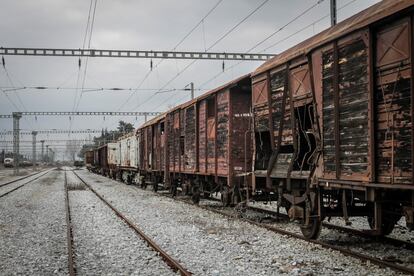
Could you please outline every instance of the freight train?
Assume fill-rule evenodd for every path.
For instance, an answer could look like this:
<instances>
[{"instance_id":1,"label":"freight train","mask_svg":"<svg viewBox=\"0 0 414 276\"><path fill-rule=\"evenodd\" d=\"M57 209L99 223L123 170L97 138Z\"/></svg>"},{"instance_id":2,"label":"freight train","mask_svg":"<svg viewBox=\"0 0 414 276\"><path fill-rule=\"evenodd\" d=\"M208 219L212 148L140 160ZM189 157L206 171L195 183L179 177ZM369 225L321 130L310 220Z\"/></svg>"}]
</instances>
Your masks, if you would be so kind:
<instances>
[{"instance_id":1,"label":"freight train","mask_svg":"<svg viewBox=\"0 0 414 276\"><path fill-rule=\"evenodd\" d=\"M323 219L333 217L343 217L347 224L352 216L367 217L373 235L387 235L404 215L408 229L414 229L414 174L413 169L414 151L413 100L414 93L412 65L414 61L413 31L414 21L414 0L386 0L373 6L277 55L250 74L242 76L193 100L180 105L145 123L133 133L121 138L118 142L100 147L85 157L94 155L93 165L89 164L96 171L114 178L144 186L151 183L156 191L159 183L176 195L178 187L195 202L216 192L220 192L223 205L232 205L260 200L277 202L279 208L285 208L290 218L299 221L303 235L311 240L318 237Z\"/></svg>"}]
</instances>

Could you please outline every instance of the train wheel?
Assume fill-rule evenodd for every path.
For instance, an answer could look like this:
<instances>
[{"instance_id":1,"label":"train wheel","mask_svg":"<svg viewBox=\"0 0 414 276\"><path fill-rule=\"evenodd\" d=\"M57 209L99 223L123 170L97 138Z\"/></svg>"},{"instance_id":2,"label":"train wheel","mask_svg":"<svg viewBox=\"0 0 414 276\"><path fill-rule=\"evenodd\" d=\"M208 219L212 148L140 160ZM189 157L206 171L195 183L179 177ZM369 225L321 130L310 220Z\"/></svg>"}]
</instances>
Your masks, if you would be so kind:
<instances>
[{"instance_id":1,"label":"train wheel","mask_svg":"<svg viewBox=\"0 0 414 276\"><path fill-rule=\"evenodd\" d=\"M317 218L309 218L310 220L309 226L304 226L303 224L300 228L303 235L306 239L316 239L319 237L321 229L321 221Z\"/></svg>"},{"instance_id":2,"label":"train wheel","mask_svg":"<svg viewBox=\"0 0 414 276\"><path fill-rule=\"evenodd\" d=\"M177 185L173 180L173 182L170 187L170 193L171 193L173 197L177 196Z\"/></svg>"},{"instance_id":3,"label":"train wheel","mask_svg":"<svg viewBox=\"0 0 414 276\"><path fill-rule=\"evenodd\" d=\"M223 206L227 207L230 206L231 196L231 192L230 192L228 187L226 186L224 186L221 192L221 201L223 205Z\"/></svg>"},{"instance_id":4,"label":"train wheel","mask_svg":"<svg viewBox=\"0 0 414 276\"><path fill-rule=\"evenodd\" d=\"M194 204L199 204L201 195L200 191L198 186L193 186L191 199Z\"/></svg>"},{"instance_id":5,"label":"train wheel","mask_svg":"<svg viewBox=\"0 0 414 276\"><path fill-rule=\"evenodd\" d=\"M317 208L316 204L312 206L310 198L308 198L305 202L304 206L303 217L304 217L300 228L303 235L306 239L316 239L319 237L321 229L322 221L320 217L318 216L317 212ZM306 224L307 219L309 223L306 226ZM317 202L317 200L314 201Z\"/></svg>"},{"instance_id":6,"label":"train wheel","mask_svg":"<svg viewBox=\"0 0 414 276\"><path fill-rule=\"evenodd\" d=\"M382 218L381 231L381 235L387 235L391 234L396 224L400 218L397 219L395 216L395 218L388 219L390 218ZM368 223L371 229L375 229L375 219L373 216L369 215L367 218Z\"/></svg>"}]
</instances>

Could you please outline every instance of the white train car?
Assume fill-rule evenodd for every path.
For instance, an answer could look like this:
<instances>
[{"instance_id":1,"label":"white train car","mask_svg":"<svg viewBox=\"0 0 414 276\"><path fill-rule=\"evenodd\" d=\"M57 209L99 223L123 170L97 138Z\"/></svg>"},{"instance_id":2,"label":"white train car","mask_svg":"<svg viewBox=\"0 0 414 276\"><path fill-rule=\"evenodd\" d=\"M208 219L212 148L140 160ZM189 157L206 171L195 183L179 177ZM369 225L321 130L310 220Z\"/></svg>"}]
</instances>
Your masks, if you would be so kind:
<instances>
[{"instance_id":1,"label":"white train car","mask_svg":"<svg viewBox=\"0 0 414 276\"><path fill-rule=\"evenodd\" d=\"M138 158L139 154L138 149L138 144L137 137L134 131L119 138L117 145L118 146L117 155L117 162L119 177L123 182L130 184L137 181L135 180L138 170Z\"/></svg>"},{"instance_id":2,"label":"white train car","mask_svg":"<svg viewBox=\"0 0 414 276\"><path fill-rule=\"evenodd\" d=\"M116 142L112 143L108 143L107 148L107 159L109 172L109 176L112 178L116 178L116 176L118 169L118 161L117 161L119 153L118 152L118 143Z\"/></svg>"}]
</instances>

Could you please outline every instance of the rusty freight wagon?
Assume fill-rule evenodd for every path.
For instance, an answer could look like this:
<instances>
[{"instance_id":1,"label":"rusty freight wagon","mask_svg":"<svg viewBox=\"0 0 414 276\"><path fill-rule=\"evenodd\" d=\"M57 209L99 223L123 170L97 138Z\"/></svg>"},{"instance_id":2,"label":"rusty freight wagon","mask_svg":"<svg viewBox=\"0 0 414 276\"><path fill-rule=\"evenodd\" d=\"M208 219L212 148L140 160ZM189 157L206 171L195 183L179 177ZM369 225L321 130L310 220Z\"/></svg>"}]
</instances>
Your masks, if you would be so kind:
<instances>
[{"instance_id":1,"label":"rusty freight wagon","mask_svg":"<svg viewBox=\"0 0 414 276\"><path fill-rule=\"evenodd\" d=\"M126 134L118 139L117 144L117 170L118 178L124 182L130 184L134 182L138 171L138 145L137 140L136 131L132 131L131 133Z\"/></svg>"},{"instance_id":2,"label":"rusty freight wagon","mask_svg":"<svg viewBox=\"0 0 414 276\"><path fill-rule=\"evenodd\" d=\"M108 143L107 146L107 156L108 172L108 176L111 178L115 179L118 171L118 154L119 156L118 147L118 143Z\"/></svg>"},{"instance_id":3,"label":"rusty freight wagon","mask_svg":"<svg viewBox=\"0 0 414 276\"><path fill-rule=\"evenodd\" d=\"M139 162L139 177L138 182L143 188L148 184L152 185L154 190L158 190L158 183L164 182L165 174L165 157L166 153L165 148L165 113L152 119L143 125L137 132L137 139L140 151L138 158Z\"/></svg>"},{"instance_id":4,"label":"rusty freight wagon","mask_svg":"<svg viewBox=\"0 0 414 276\"><path fill-rule=\"evenodd\" d=\"M244 182L246 174L251 171L251 140L248 132L250 120L251 92L251 82L250 75L245 75L205 94L166 113L166 180L174 190L177 185L181 185L185 193L191 193L193 201L198 202L201 194L207 196L216 191L221 191L223 203L227 204L240 200L238 189Z\"/></svg>"},{"instance_id":5,"label":"rusty freight wagon","mask_svg":"<svg viewBox=\"0 0 414 276\"><path fill-rule=\"evenodd\" d=\"M94 151L92 150L86 150L84 154L84 160L86 168L90 171L93 171L94 165Z\"/></svg>"},{"instance_id":6,"label":"rusty freight wagon","mask_svg":"<svg viewBox=\"0 0 414 276\"><path fill-rule=\"evenodd\" d=\"M398 220L405 215L407 226L413 230L414 202L413 163L414 130L412 122L414 89L412 80L413 48L414 1L389 0L383 1L321 33L278 55L260 67L253 73L252 100L254 119L254 176L251 187L252 196L266 200L277 199L279 206L287 208L290 218L300 220L303 234L309 238L316 238L319 234L321 222L325 217L342 216L347 223L350 216L363 216L367 218L374 234L383 235L390 233Z\"/></svg>"},{"instance_id":7,"label":"rusty freight wagon","mask_svg":"<svg viewBox=\"0 0 414 276\"><path fill-rule=\"evenodd\" d=\"M109 175L108 158L108 144L104 144L106 145L99 146L98 148L94 149L94 163L95 165L94 172L98 173L105 176Z\"/></svg>"},{"instance_id":8,"label":"rusty freight wagon","mask_svg":"<svg viewBox=\"0 0 414 276\"><path fill-rule=\"evenodd\" d=\"M251 104L251 82L250 75L245 75L205 94L193 100L183 104L148 122L139 129L139 141L141 152L140 159L142 164L140 173L157 184L163 177L166 185L174 194L179 186L185 194L192 194L192 199L196 202L200 200L200 195L207 196L216 191L221 191L223 196L223 203L227 204L240 200L239 188L247 179L246 175L251 171L251 136L249 130L249 126L251 122L250 110Z\"/></svg>"}]
</instances>

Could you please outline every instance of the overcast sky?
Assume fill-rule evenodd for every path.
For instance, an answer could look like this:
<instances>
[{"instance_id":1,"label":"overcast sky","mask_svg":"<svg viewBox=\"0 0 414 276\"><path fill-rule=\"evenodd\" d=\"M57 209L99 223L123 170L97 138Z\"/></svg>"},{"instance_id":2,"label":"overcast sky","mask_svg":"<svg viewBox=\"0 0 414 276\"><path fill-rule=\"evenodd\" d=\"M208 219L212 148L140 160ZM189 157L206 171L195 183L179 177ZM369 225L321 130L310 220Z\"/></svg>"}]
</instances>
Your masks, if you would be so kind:
<instances>
[{"instance_id":1,"label":"overcast sky","mask_svg":"<svg viewBox=\"0 0 414 276\"><path fill-rule=\"evenodd\" d=\"M197 89L211 89L257 68L261 62L245 61L234 67L237 62L225 61L225 73L222 69L222 61L197 61L181 73L192 60L165 60L150 72L150 59L89 58L87 68L84 88L140 88L136 93L125 91L111 92L105 91L80 93L86 60L82 59L80 75L77 57L41 57L5 56L6 70L0 68L0 87L7 91L8 87L39 86L77 88L70 90L25 90L1 92L0 114L9 114L15 111L141 111L164 111L191 98L187 90L154 94L158 88L175 89L183 88L192 81ZM89 47L99 49L170 50L214 7L218 0L182 0L178 1L162 0L111 0L97 0L95 18ZM0 47L82 48L87 23L90 4L90 0L1 0ZM210 50L221 52L245 52L278 29L319 1L315 0L270 0ZM261 4L265 0L223 0L204 21L177 49L184 51L204 51ZM286 40L288 36L329 14L329 0L325 0L251 52L260 52L272 45L265 53L278 53L330 26L329 16ZM21 129L27 130L40 129L88 129L115 128L119 119L133 123L136 128L143 122L143 118L78 117L74 118L60 117L27 117L21 120ZM374 0L338 0L338 22L378 2ZM12 130L12 120L0 118L0 131ZM58 136L39 136L38 139L65 139L68 135ZM0 136L0 140L12 140L11 136ZM88 137L84 135L70 135L74 138ZM30 140L31 136L25 136L21 140ZM75 96L80 103L76 109ZM197 90L196 96L206 90ZM160 60L153 60L154 67ZM0 149L5 147L0 142ZM87 36L89 41L90 31Z\"/></svg>"}]
</instances>

